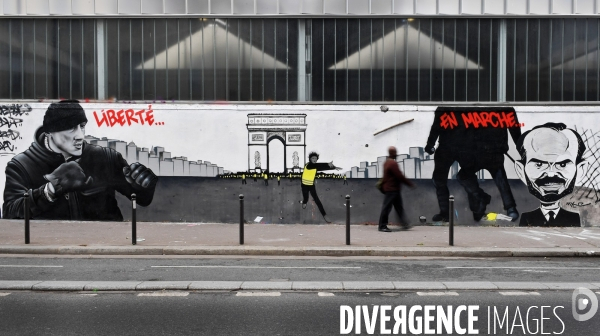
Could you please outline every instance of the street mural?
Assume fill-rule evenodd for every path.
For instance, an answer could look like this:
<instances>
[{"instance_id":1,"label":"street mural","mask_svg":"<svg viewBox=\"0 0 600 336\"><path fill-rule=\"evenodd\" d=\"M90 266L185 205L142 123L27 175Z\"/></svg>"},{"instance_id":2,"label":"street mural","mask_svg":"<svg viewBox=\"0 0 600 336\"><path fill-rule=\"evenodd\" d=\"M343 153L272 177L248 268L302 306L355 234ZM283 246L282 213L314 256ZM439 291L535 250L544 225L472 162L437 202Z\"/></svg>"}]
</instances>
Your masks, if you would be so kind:
<instances>
[{"instance_id":1,"label":"street mural","mask_svg":"<svg viewBox=\"0 0 600 336\"><path fill-rule=\"evenodd\" d=\"M600 217L600 163L597 152L600 133L593 128L597 111L578 111L577 107L566 107L559 113L546 107L391 106L383 112L378 106L242 105L210 105L163 103L83 102L21 103L16 101L0 106L0 163L6 171L0 177L3 219L18 219L24 216L24 194L30 199L32 219L107 220L126 220L131 195L136 193L141 218L175 221L235 221L227 204L236 205L237 195L242 193L263 223L309 223L342 222L345 211L345 195L352 195L354 212L353 222L376 222L382 200L374 184L382 175L388 146L398 147L396 162L407 178L415 181L418 191L406 199L406 210L414 224L423 215L430 222L448 221L452 215L460 225L488 224L534 226L596 226ZM450 214L449 194L455 195L457 208Z\"/></svg>"},{"instance_id":2,"label":"street mural","mask_svg":"<svg viewBox=\"0 0 600 336\"><path fill-rule=\"evenodd\" d=\"M469 205L475 221L481 220L486 213L486 206L491 202L491 196L481 189L478 182L477 171L487 170L492 177L500 193L507 215L515 222L519 216L504 166L504 158L509 149L508 136L509 132L515 144L521 135L520 125L514 108L478 108L476 112L470 107L440 107L436 110L434 121L431 127L425 148L426 152L431 155L435 154L434 160L435 166L432 176L436 191L440 212L432 217L436 221L447 221L449 217L449 199L450 193L447 185L448 175L453 164L458 162L460 169L455 176L468 195ZM437 149L433 146L439 140Z\"/></svg>"},{"instance_id":3,"label":"street mural","mask_svg":"<svg viewBox=\"0 0 600 336\"><path fill-rule=\"evenodd\" d=\"M88 121L84 109L75 101L62 101L50 105L44 115L43 123L35 132L34 141L29 148L12 158L6 166L6 181L4 189L3 218L11 219L24 217L25 193L31 205L31 216L36 219L105 220L124 220L115 198L115 190L129 198L135 192L139 204L143 206L151 204L157 179L153 172L138 162L127 163L121 154L110 148L105 148L85 142L85 128Z\"/></svg>"},{"instance_id":4,"label":"street mural","mask_svg":"<svg viewBox=\"0 0 600 336\"><path fill-rule=\"evenodd\" d=\"M560 208L560 200L573 192L578 175L585 176L587 161L582 158L586 147L579 133L566 127L564 123L548 123L534 127L531 131L524 132L516 145L522 159L515 161L515 169L521 180L527 185L529 192L540 200L540 207L532 211L523 213L520 222L520 226L580 226L580 217L578 213Z\"/></svg>"},{"instance_id":5,"label":"street mural","mask_svg":"<svg viewBox=\"0 0 600 336\"><path fill-rule=\"evenodd\" d=\"M305 209L307 204L310 193L320 212L326 222L331 224L331 221L327 218L325 210L316 192L316 176L318 171L337 170L341 170L341 167L336 167L333 162L325 163L318 163L319 154L315 152L311 152L308 156L310 161L304 166L301 179L302 201L302 208Z\"/></svg>"}]
</instances>

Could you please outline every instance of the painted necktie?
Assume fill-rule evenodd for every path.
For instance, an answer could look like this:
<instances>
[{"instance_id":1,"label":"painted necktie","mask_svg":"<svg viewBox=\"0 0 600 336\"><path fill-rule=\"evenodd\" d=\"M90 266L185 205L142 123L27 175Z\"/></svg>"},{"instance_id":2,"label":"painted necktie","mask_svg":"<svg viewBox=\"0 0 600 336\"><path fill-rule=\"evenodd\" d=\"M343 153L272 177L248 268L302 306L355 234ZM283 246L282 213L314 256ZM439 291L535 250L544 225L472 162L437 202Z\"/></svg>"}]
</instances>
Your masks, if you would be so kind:
<instances>
[{"instance_id":1,"label":"painted necktie","mask_svg":"<svg viewBox=\"0 0 600 336\"><path fill-rule=\"evenodd\" d=\"M548 214L549 215L549 219L548 221L549 225L552 225L554 223L555 217L555 213L553 211L549 211Z\"/></svg>"}]
</instances>

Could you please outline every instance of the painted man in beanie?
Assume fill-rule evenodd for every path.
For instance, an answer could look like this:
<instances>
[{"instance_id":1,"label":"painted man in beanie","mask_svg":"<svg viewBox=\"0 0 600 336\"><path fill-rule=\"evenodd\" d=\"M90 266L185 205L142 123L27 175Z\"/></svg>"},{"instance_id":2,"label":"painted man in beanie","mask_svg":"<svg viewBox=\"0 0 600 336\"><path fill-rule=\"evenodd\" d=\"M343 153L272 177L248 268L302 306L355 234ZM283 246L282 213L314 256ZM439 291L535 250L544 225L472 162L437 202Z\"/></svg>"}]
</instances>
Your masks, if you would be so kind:
<instances>
[{"instance_id":1,"label":"painted man in beanie","mask_svg":"<svg viewBox=\"0 0 600 336\"><path fill-rule=\"evenodd\" d=\"M399 217L404 229L410 228L404 215L401 194L401 184L405 184L414 188L414 184L403 175L398 166L396 159L397 155L397 151L395 147L391 146L388 150L389 155L383 166L383 172L382 191L385 195L383 204L380 216L378 230L384 232L391 232L387 225L390 211L394 207Z\"/></svg>"},{"instance_id":2,"label":"painted man in beanie","mask_svg":"<svg viewBox=\"0 0 600 336\"><path fill-rule=\"evenodd\" d=\"M103 220L120 221L124 219L115 199L115 190L129 198L135 192L138 204L145 206L151 203L158 178L151 170L137 162L130 165L122 158L121 154L112 149L89 144L84 141L87 119L83 109L76 100L65 100L50 105L45 113L43 124L35 133L34 141L29 149L17 155L6 165L6 183L4 191L3 218L15 219L24 217L24 194L27 193L30 201L32 218L39 219L84 220Z\"/></svg>"}]
</instances>

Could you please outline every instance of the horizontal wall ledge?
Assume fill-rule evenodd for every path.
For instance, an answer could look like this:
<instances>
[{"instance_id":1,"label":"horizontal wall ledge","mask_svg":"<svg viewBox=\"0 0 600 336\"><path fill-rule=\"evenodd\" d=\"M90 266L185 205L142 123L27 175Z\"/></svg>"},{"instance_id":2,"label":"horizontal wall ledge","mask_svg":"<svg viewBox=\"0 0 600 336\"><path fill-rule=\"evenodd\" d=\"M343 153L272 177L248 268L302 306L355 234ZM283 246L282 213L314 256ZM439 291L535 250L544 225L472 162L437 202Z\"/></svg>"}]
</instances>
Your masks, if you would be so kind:
<instances>
[{"instance_id":1,"label":"horizontal wall ledge","mask_svg":"<svg viewBox=\"0 0 600 336\"><path fill-rule=\"evenodd\" d=\"M377 111L381 112L379 106L403 106L405 109L413 107L415 110L417 106L512 106L531 106L537 109L541 106L545 108L551 109L555 107L559 109L571 106L592 108L600 110L600 102L591 101L541 102L466 102L462 101L450 102L400 102L378 101L355 102L307 101L303 102L293 101L276 101L272 102L240 101L216 102L208 101L177 101L177 100L165 102L147 100L123 101L119 100L115 101L111 100L85 100L81 99L79 103L100 104L106 107L106 104L138 105L151 104L157 106L178 106L174 109L179 109L183 106L190 105L201 105L213 109L230 110L234 105L238 108L246 109L253 106L259 106L263 108L270 106L303 106L306 108L309 106L327 106L331 107L340 106L347 111L350 105L362 110L362 106L378 106ZM40 103L47 105L51 103L61 101L58 99L45 99L42 101L35 99L17 99L0 99L0 104L29 103L27 104Z\"/></svg>"},{"instance_id":2,"label":"horizontal wall ledge","mask_svg":"<svg viewBox=\"0 0 600 336\"><path fill-rule=\"evenodd\" d=\"M505 14L501 15L497 14L492 15L488 14L464 14L456 15L434 14L339 14L324 14L320 15L310 14L46 14L4 14L0 13L0 18L50 18L91 19L114 18L257 18L289 18L316 19L339 18L422 18L446 18L451 19L455 18L470 19L476 18L495 19L530 18L599 18L600 14Z\"/></svg>"}]
</instances>

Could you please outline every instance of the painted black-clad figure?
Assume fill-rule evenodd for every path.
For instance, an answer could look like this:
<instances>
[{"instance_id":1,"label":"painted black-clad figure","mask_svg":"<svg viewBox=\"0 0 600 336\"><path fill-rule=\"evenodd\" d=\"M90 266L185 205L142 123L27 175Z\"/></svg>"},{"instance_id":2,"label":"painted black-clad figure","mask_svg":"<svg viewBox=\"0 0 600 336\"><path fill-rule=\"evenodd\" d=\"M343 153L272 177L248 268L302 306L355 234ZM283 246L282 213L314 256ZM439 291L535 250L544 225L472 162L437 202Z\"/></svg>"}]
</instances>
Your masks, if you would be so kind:
<instances>
[{"instance_id":1,"label":"painted black-clad figure","mask_svg":"<svg viewBox=\"0 0 600 336\"><path fill-rule=\"evenodd\" d=\"M77 101L69 100L51 104L45 113L43 125L35 133L34 141L28 149L17 155L6 165L6 182L4 191L3 218L24 218L24 193L29 194L31 217L35 219L78 220L99 220L122 221L123 217L115 197L115 190L129 198L135 192L138 205L145 206L151 204L158 178L151 170L139 163L128 164L121 154L112 149L89 144L84 141L87 119L84 111Z\"/></svg>"},{"instance_id":2,"label":"painted black-clad figure","mask_svg":"<svg viewBox=\"0 0 600 336\"><path fill-rule=\"evenodd\" d=\"M516 144L521 134L520 125L514 108L504 107L437 107L425 149L426 152L434 156L434 171L432 177L436 190L440 212L432 217L434 221L447 221L449 217L449 191L447 184L450 169L454 162L458 162L461 168L456 177L467 193L470 208L473 213L474 220L478 221L485 215L486 207L491 202L491 196L479 187L476 174L480 170L484 169L489 171L500 193L506 213L515 221L519 218L515 200L510 187L504 167L504 155L509 149L507 132ZM433 146L439 138L439 145L437 149Z\"/></svg>"}]
</instances>

